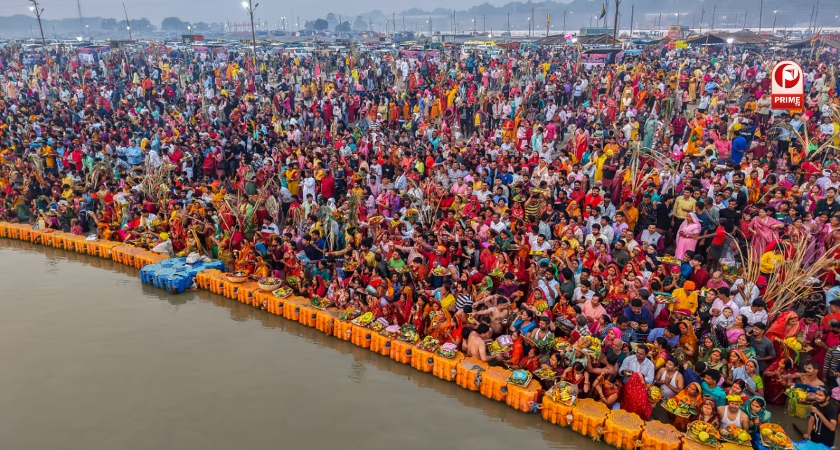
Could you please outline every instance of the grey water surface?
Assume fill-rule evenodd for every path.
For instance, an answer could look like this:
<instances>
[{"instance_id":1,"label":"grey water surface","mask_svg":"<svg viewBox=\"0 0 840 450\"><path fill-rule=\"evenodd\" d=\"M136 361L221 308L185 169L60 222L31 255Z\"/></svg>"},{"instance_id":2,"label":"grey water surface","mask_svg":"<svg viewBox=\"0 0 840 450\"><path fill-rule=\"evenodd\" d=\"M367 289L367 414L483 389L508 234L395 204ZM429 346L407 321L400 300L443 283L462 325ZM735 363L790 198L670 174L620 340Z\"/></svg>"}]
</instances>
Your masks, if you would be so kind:
<instances>
[{"instance_id":1,"label":"grey water surface","mask_svg":"<svg viewBox=\"0 0 840 450\"><path fill-rule=\"evenodd\" d=\"M205 291L175 295L140 283L137 270L103 259L0 238L0 449L6 450L212 450L281 448L286 449L513 449L580 448L594 444L590 439L447 382L301 325Z\"/></svg>"}]
</instances>

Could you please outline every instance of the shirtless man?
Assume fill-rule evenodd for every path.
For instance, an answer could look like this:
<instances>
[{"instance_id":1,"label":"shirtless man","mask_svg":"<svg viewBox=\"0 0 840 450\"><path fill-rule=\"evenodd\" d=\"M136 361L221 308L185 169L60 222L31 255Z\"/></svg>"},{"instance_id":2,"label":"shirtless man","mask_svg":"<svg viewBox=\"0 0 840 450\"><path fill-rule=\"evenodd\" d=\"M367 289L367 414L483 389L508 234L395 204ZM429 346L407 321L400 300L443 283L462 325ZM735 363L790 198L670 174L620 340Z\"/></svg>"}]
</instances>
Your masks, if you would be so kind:
<instances>
[{"instance_id":1,"label":"shirtless man","mask_svg":"<svg viewBox=\"0 0 840 450\"><path fill-rule=\"evenodd\" d=\"M812 388L816 388L824 386L824 382L819 379L819 374L820 368L818 363L814 362L807 362L803 368L805 373L797 373L792 375L791 378L798 379L800 384L806 385Z\"/></svg>"},{"instance_id":2,"label":"shirtless man","mask_svg":"<svg viewBox=\"0 0 840 450\"><path fill-rule=\"evenodd\" d=\"M486 350L486 345L485 340L490 339L493 333L487 324L480 324L475 331L471 332L465 344L467 356L473 357L485 362L487 362L501 359L501 355L489 355Z\"/></svg>"},{"instance_id":3,"label":"shirtless man","mask_svg":"<svg viewBox=\"0 0 840 450\"><path fill-rule=\"evenodd\" d=\"M481 311L475 312L474 315L477 319L482 316L489 316L490 320L490 324L489 325L494 335L500 335L505 333L510 313L510 304L505 298L499 298L497 306Z\"/></svg>"},{"instance_id":4,"label":"shirtless man","mask_svg":"<svg viewBox=\"0 0 840 450\"><path fill-rule=\"evenodd\" d=\"M535 341L543 341L547 339L554 339L553 333L555 326L547 316L539 316L538 322L538 326L531 330L528 334L529 338Z\"/></svg>"}]
</instances>

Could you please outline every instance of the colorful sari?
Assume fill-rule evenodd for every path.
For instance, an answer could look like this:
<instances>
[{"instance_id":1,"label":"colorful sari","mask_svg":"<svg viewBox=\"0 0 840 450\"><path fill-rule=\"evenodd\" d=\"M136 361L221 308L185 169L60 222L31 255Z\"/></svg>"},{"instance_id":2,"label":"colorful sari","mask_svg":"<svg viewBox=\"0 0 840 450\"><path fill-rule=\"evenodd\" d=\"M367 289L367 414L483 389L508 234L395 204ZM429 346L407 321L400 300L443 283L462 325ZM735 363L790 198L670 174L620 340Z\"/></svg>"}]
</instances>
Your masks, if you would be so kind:
<instances>
[{"instance_id":1,"label":"colorful sari","mask_svg":"<svg viewBox=\"0 0 840 450\"><path fill-rule=\"evenodd\" d=\"M685 320L681 322L686 325L687 331L681 335L678 344L678 348L674 350L674 355L678 360L683 359L680 362L687 360L694 361L697 356L698 350L698 339L695 332L694 327L692 322L688 320Z\"/></svg>"},{"instance_id":2,"label":"colorful sari","mask_svg":"<svg viewBox=\"0 0 840 450\"><path fill-rule=\"evenodd\" d=\"M772 227L783 223L775 218L768 216L763 219L756 215L750 222L750 228L752 228L753 234L751 241L752 257L760 258L768 244L779 239L778 231L772 228Z\"/></svg>"},{"instance_id":3,"label":"colorful sari","mask_svg":"<svg viewBox=\"0 0 840 450\"><path fill-rule=\"evenodd\" d=\"M770 364L764 372L764 393L768 402L775 405L784 405L788 399L785 393L791 383L783 378L784 375L792 375L796 373L795 363L791 358L787 358L789 368L783 369L781 364L784 360L778 360Z\"/></svg>"},{"instance_id":4,"label":"colorful sari","mask_svg":"<svg viewBox=\"0 0 840 450\"><path fill-rule=\"evenodd\" d=\"M749 419L749 428L747 431L751 434L756 435L759 431L759 425L770 421L771 413L766 408L767 401L762 397L757 395L752 397L748 401L744 403L740 410L746 413ZM750 406L756 401L762 407L758 412L754 412ZM754 423L757 418L759 423L759 424Z\"/></svg>"},{"instance_id":5,"label":"colorful sari","mask_svg":"<svg viewBox=\"0 0 840 450\"><path fill-rule=\"evenodd\" d=\"M700 384L695 382L688 385L684 389L674 396L674 399L678 401L692 406L697 410L699 410L703 401L702 392L702 388ZM691 422L692 417L685 417L675 416L672 418L674 426L679 430L684 432L687 428L687 424ZM689 388L693 386L694 387L696 394L692 396L689 392Z\"/></svg>"},{"instance_id":6,"label":"colorful sari","mask_svg":"<svg viewBox=\"0 0 840 450\"><path fill-rule=\"evenodd\" d=\"M770 326L765 335L773 344L777 356L775 362L784 358L793 357L792 352L783 342L786 338L794 337L798 334L800 326L799 317L797 313L793 311L784 311ZM795 318L796 320L795 324L791 327L787 327L787 322Z\"/></svg>"},{"instance_id":7,"label":"colorful sari","mask_svg":"<svg viewBox=\"0 0 840 450\"><path fill-rule=\"evenodd\" d=\"M632 374L629 380L624 386L622 390L620 405L623 410L639 415L645 421L649 419L652 413L652 406L648 397L645 382L642 374L637 372Z\"/></svg>"},{"instance_id":8,"label":"colorful sari","mask_svg":"<svg viewBox=\"0 0 840 450\"><path fill-rule=\"evenodd\" d=\"M440 342L447 342L450 336L450 329L452 326L452 321L448 311L447 311L441 307L439 310L430 312L429 315L429 326L427 335L433 337ZM432 302L438 302L436 300Z\"/></svg>"}]
</instances>

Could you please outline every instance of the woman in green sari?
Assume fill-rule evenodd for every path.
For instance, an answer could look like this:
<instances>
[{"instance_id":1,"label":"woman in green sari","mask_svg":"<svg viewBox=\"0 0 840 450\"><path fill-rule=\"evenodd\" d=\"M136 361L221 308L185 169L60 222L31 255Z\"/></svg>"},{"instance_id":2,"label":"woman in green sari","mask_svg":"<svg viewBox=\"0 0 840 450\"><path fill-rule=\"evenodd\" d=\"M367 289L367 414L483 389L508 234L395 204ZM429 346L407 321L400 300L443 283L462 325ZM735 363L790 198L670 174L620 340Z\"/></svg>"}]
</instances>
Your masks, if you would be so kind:
<instances>
[{"instance_id":1,"label":"woman in green sari","mask_svg":"<svg viewBox=\"0 0 840 450\"><path fill-rule=\"evenodd\" d=\"M749 419L749 429L747 430L750 434L755 435L759 432L759 425L770 421L771 413L766 408L766 400L762 397L757 395L752 397L742 406L741 410L746 413Z\"/></svg>"},{"instance_id":2,"label":"woman in green sari","mask_svg":"<svg viewBox=\"0 0 840 450\"><path fill-rule=\"evenodd\" d=\"M736 343L732 345L729 349L730 352L735 350L739 350L748 358L756 358L756 352L749 344L748 338L745 334L741 334L737 339Z\"/></svg>"},{"instance_id":3,"label":"woman in green sari","mask_svg":"<svg viewBox=\"0 0 840 450\"><path fill-rule=\"evenodd\" d=\"M709 357L706 362L709 369L714 369L720 372L721 376L726 377L729 372L729 368L727 364L727 355L725 351L719 348L715 348L710 351Z\"/></svg>"}]
</instances>

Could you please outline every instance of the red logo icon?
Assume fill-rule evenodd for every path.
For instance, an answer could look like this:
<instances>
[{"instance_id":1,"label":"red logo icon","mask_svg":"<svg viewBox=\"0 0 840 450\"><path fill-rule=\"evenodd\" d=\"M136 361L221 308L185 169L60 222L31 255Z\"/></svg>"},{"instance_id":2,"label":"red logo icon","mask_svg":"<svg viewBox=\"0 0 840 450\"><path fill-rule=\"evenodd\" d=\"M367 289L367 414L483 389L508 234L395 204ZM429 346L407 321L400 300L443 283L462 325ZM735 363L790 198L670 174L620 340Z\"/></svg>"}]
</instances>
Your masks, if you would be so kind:
<instances>
[{"instance_id":1,"label":"red logo icon","mask_svg":"<svg viewBox=\"0 0 840 450\"><path fill-rule=\"evenodd\" d=\"M781 61L773 67L771 78L771 108L779 110L798 110L804 108L804 75L800 65L792 61Z\"/></svg>"},{"instance_id":2,"label":"red logo icon","mask_svg":"<svg viewBox=\"0 0 840 450\"><path fill-rule=\"evenodd\" d=\"M797 65L786 62L781 62L777 69L774 69L774 80L777 85L787 89L794 88L799 82L802 76L801 71Z\"/></svg>"}]
</instances>

